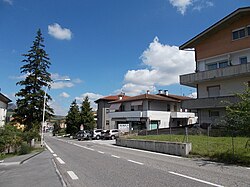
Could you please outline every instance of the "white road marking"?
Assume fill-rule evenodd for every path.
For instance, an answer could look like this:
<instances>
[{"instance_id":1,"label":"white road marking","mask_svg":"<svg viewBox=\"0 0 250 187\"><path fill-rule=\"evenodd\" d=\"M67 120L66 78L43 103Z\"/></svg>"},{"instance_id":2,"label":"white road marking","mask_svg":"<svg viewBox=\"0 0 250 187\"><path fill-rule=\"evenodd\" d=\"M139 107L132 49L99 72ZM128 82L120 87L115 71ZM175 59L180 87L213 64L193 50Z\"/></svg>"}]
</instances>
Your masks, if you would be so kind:
<instances>
[{"instance_id":1,"label":"white road marking","mask_svg":"<svg viewBox=\"0 0 250 187\"><path fill-rule=\"evenodd\" d=\"M96 151L95 150L91 148L86 147L84 148L92 151Z\"/></svg>"},{"instance_id":2,"label":"white road marking","mask_svg":"<svg viewBox=\"0 0 250 187\"><path fill-rule=\"evenodd\" d=\"M250 170L250 168L245 168L249 170Z\"/></svg>"},{"instance_id":3,"label":"white road marking","mask_svg":"<svg viewBox=\"0 0 250 187\"><path fill-rule=\"evenodd\" d=\"M65 163L60 157L56 157L56 158L59 162L61 164L65 164Z\"/></svg>"},{"instance_id":4,"label":"white road marking","mask_svg":"<svg viewBox=\"0 0 250 187\"><path fill-rule=\"evenodd\" d=\"M75 180L79 179L77 175L72 171L67 171L67 172L72 179L73 180Z\"/></svg>"},{"instance_id":5,"label":"white road marking","mask_svg":"<svg viewBox=\"0 0 250 187\"><path fill-rule=\"evenodd\" d=\"M131 160L127 160L127 161L141 165L144 165L144 163L139 162Z\"/></svg>"},{"instance_id":6,"label":"white road marking","mask_svg":"<svg viewBox=\"0 0 250 187\"><path fill-rule=\"evenodd\" d=\"M224 186L220 185L206 181L192 177L185 175L177 173L170 171L169 172L169 173L175 175L190 179L196 181L207 184L218 187L222 187Z\"/></svg>"},{"instance_id":7,"label":"white road marking","mask_svg":"<svg viewBox=\"0 0 250 187\"><path fill-rule=\"evenodd\" d=\"M44 142L45 145L49 151L53 154L55 152L47 145L48 144Z\"/></svg>"},{"instance_id":8,"label":"white road marking","mask_svg":"<svg viewBox=\"0 0 250 187\"><path fill-rule=\"evenodd\" d=\"M57 157L57 154L53 154L54 157Z\"/></svg>"},{"instance_id":9,"label":"white road marking","mask_svg":"<svg viewBox=\"0 0 250 187\"><path fill-rule=\"evenodd\" d=\"M4 163L0 163L0 166L6 166L15 165L19 165L21 163L19 162L2 162Z\"/></svg>"},{"instance_id":10,"label":"white road marking","mask_svg":"<svg viewBox=\"0 0 250 187\"><path fill-rule=\"evenodd\" d=\"M97 152L103 154L105 153L101 151L100 151Z\"/></svg>"},{"instance_id":11,"label":"white road marking","mask_svg":"<svg viewBox=\"0 0 250 187\"><path fill-rule=\"evenodd\" d=\"M117 158L121 158L120 157L115 155L111 155L111 157Z\"/></svg>"}]
</instances>

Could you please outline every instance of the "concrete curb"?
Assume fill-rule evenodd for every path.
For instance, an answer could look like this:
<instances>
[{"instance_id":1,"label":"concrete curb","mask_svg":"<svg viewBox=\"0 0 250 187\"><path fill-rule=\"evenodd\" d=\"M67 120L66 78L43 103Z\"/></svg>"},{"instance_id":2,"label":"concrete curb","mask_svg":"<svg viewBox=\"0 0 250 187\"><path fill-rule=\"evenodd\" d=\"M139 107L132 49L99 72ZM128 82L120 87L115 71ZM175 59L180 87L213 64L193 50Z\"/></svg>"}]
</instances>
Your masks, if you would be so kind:
<instances>
[{"instance_id":1,"label":"concrete curb","mask_svg":"<svg viewBox=\"0 0 250 187\"><path fill-rule=\"evenodd\" d=\"M38 155L44 151L43 149L42 151L40 151L36 153L25 159L20 162L19 164L22 164L26 161Z\"/></svg>"}]
</instances>

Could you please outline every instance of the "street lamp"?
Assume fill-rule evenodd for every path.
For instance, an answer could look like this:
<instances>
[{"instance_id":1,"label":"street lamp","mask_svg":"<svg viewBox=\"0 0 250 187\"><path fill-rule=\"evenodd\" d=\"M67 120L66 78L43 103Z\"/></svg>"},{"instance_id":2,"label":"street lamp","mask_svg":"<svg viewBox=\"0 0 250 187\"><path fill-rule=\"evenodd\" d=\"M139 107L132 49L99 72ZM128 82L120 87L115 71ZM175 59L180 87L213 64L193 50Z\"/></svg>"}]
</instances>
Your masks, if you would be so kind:
<instances>
[{"instance_id":1,"label":"street lamp","mask_svg":"<svg viewBox=\"0 0 250 187\"><path fill-rule=\"evenodd\" d=\"M45 146L44 145L44 136L43 132L45 124L45 114L46 98L47 91L48 87L52 84L48 84L45 89L44 96L43 111L42 120L41 135L41 147ZM63 81L70 81L70 79L68 78L64 79L57 79L51 82L54 83L52 82Z\"/></svg>"}]
</instances>

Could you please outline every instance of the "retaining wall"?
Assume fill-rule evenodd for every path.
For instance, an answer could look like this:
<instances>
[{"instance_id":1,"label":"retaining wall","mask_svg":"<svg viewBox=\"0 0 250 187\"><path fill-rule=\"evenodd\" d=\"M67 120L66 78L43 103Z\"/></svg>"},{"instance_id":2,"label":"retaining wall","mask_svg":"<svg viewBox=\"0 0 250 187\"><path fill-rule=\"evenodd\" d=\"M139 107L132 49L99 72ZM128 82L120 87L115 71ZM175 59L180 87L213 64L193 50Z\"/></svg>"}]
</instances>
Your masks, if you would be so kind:
<instances>
[{"instance_id":1,"label":"retaining wall","mask_svg":"<svg viewBox=\"0 0 250 187\"><path fill-rule=\"evenodd\" d=\"M127 139L119 138L117 139L116 140L116 145L127 147L140 149L157 152L164 153L181 156L187 156L190 152L192 147L191 143L183 143L173 142L155 141L141 140Z\"/></svg>"}]
</instances>

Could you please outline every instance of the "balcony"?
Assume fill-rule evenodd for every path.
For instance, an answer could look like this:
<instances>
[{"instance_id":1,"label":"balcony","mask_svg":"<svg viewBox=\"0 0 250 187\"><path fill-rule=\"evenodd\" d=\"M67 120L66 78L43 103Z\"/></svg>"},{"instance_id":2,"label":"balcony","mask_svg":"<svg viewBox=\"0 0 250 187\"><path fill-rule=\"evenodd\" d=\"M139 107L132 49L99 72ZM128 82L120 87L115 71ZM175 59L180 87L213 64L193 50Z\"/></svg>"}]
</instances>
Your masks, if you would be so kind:
<instances>
[{"instance_id":1,"label":"balcony","mask_svg":"<svg viewBox=\"0 0 250 187\"><path fill-rule=\"evenodd\" d=\"M250 76L250 63L246 63L248 64L242 64L230 66L222 68L217 68L219 69L205 71L189 74L184 75L180 75L180 84L193 87L196 87L196 83L197 84L201 82L215 80L221 79L225 79L231 77Z\"/></svg>"},{"instance_id":2,"label":"balcony","mask_svg":"<svg viewBox=\"0 0 250 187\"><path fill-rule=\"evenodd\" d=\"M219 97L207 98L193 99L182 101L182 108L187 109L197 109L214 108L222 108L226 107L229 103L234 103L239 101L239 98L238 98L234 96L225 96L223 97Z\"/></svg>"}]
</instances>

